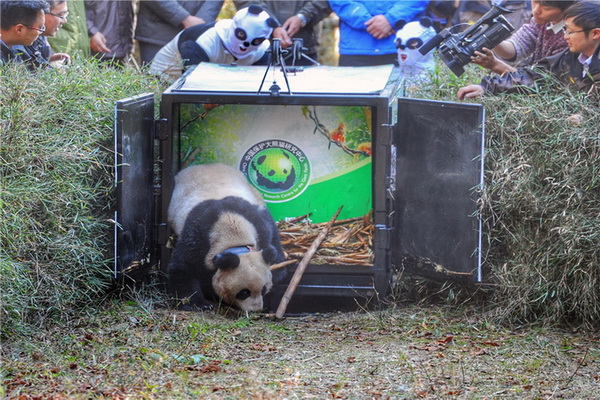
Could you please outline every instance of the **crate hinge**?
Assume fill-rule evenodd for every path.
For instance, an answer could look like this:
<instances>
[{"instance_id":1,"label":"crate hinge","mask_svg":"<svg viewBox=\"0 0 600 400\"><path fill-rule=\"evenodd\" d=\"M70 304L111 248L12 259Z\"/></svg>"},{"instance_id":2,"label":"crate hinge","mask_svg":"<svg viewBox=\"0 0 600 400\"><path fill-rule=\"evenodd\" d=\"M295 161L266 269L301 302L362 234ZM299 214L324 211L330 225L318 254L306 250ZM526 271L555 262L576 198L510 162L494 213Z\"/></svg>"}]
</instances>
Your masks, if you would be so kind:
<instances>
[{"instance_id":1,"label":"crate hinge","mask_svg":"<svg viewBox=\"0 0 600 400\"><path fill-rule=\"evenodd\" d=\"M393 135L392 135L394 124L381 124L382 128L378 134L378 142L383 145L386 146L390 146L392 143Z\"/></svg>"}]
</instances>

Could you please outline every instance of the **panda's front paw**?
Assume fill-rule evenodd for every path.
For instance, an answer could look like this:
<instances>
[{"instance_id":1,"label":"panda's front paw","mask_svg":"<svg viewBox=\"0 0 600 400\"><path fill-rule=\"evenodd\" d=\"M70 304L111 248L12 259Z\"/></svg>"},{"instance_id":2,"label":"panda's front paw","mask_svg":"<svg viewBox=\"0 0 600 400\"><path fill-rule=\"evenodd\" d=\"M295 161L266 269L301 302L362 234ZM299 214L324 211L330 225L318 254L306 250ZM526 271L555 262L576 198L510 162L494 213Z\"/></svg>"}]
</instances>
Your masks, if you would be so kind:
<instances>
[{"instance_id":1,"label":"panda's front paw","mask_svg":"<svg viewBox=\"0 0 600 400\"><path fill-rule=\"evenodd\" d=\"M203 303L205 304L197 305L195 306L197 311L213 311L215 308L212 304L208 303Z\"/></svg>"},{"instance_id":2,"label":"panda's front paw","mask_svg":"<svg viewBox=\"0 0 600 400\"><path fill-rule=\"evenodd\" d=\"M194 303L187 301L189 302L183 302L178 305L178 309L184 311L212 311L214 310L214 306L212 304L204 302L205 303Z\"/></svg>"}]
</instances>

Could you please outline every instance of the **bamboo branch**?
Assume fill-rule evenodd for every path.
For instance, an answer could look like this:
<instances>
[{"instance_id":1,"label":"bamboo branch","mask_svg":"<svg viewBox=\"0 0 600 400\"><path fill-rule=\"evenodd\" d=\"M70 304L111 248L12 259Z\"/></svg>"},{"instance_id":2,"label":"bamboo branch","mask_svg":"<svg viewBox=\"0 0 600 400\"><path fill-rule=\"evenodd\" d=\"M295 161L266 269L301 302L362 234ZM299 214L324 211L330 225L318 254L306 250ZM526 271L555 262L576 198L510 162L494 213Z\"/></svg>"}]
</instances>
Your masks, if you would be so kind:
<instances>
[{"instance_id":1,"label":"bamboo branch","mask_svg":"<svg viewBox=\"0 0 600 400\"><path fill-rule=\"evenodd\" d=\"M282 268L286 266L297 262L297 260L295 259L290 259L270 266L270 270L273 271Z\"/></svg>"},{"instance_id":2,"label":"bamboo branch","mask_svg":"<svg viewBox=\"0 0 600 400\"><path fill-rule=\"evenodd\" d=\"M281 319L285 313L287 306L299 283L305 270L320 244L326 236L334 222L339 215L343 207L342 205L336 213L314 241L306 253L296 269L292 278L281 300L275 315L276 319Z\"/></svg>"}]
</instances>

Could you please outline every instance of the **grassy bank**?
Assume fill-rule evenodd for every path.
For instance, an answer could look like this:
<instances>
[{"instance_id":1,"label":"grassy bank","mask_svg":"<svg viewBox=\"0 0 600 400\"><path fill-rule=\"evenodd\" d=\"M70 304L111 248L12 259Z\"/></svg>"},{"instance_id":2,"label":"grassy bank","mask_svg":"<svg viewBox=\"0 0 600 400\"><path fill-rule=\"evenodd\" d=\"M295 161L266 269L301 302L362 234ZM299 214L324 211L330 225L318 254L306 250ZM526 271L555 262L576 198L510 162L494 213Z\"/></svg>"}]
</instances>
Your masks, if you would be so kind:
<instances>
[{"instance_id":1,"label":"grassy bank","mask_svg":"<svg viewBox=\"0 0 600 400\"><path fill-rule=\"evenodd\" d=\"M19 67L4 67L0 73L0 175L1 179L0 222L0 268L2 300L1 315L1 335L3 339L42 328L51 320L63 321L82 307L95 304L111 284L110 271L111 216L114 154L112 149L114 105L116 100L153 89L157 83L134 70L118 70L103 67L92 61L76 60L72 66L58 70L44 70L33 74Z\"/></svg>"},{"instance_id":2,"label":"grassy bank","mask_svg":"<svg viewBox=\"0 0 600 400\"><path fill-rule=\"evenodd\" d=\"M57 322L64 324L87 307L96 305L111 285L111 224L113 164L112 138L115 100L144 92L162 92L160 85L134 69L116 70L99 66L93 62L76 60L72 66L63 70L47 70L32 74L19 68L3 68L0 83L0 120L2 136L0 146L1 198L0 202L1 334L3 340L29 334ZM598 100L555 87L532 94L489 97L481 100L486 107L486 188L480 205L485 223L487 298L488 312L501 320L519 323L539 322L551 324L560 323L591 329L597 328L600 316L600 252L598 248L600 225L600 149ZM454 101L457 87L482 74L475 67L459 80L442 67L431 85L416 92L412 96Z\"/></svg>"}]
</instances>

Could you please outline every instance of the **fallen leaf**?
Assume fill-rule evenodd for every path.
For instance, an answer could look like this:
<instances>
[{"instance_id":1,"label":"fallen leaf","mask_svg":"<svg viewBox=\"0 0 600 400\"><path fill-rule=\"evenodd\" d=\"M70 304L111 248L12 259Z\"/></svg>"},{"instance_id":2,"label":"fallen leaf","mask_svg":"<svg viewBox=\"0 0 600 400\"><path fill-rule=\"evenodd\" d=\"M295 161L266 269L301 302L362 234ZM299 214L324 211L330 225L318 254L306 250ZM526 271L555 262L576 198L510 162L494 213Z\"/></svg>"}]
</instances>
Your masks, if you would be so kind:
<instances>
[{"instance_id":1,"label":"fallen leaf","mask_svg":"<svg viewBox=\"0 0 600 400\"><path fill-rule=\"evenodd\" d=\"M453 341L454 337L455 336L448 336L443 339L437 342L445 344Z\"/></svg>"},{"instance_id":2,"label":"fallen leaf","mask_svg":"<svg viewBox=\"0 0 600 400\"><path fill-rule=\"evenodd\" d=\"M489 346L498 347L499 345L498 343L489 341L485 341L481 344Z\"/></svg>"},{"instance_id":3,"label":"fallen leaf","mask_svg":"<svg viewBox=\"0 0 600 400\"><path fill-rule=\"evenodd\" d=\"M474 350L470 353L473 357L474 356L484 355L488 353L489 352L485 349L479 348Z\"/></svg>"}]
</instances>

